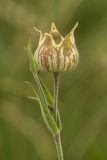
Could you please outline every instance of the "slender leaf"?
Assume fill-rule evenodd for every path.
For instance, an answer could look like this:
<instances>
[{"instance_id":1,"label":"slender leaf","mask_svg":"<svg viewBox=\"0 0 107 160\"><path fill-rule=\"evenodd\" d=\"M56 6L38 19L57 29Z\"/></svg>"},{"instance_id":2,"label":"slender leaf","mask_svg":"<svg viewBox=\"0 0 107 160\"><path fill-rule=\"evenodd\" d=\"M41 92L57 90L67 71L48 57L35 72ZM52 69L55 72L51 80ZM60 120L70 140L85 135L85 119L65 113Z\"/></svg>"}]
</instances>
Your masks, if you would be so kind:
<instances>
[{"instance_id":1,"label":"slender leaf","mask_svg":"<svg viewBox=\"0 0 107 160\"><path fill-rule=\"evenodd\" d=\"M53 99L49 91L45 85L44 83L39 76L38 76L43 90L47 101L48 103L48 107L50 111L50 112L52 115L53 116L54 116L53 111ZM57 109L57 123L60 130L62 129L62 123L61 123L59 111Z\"/></svg>"},{"instance_id":2,"label":"slender leaf","mask_svg":"<svg viewBox=\"0 0 107 160\"><path fill-rule=\"evenodd\" d=\"M35 97L30 96L27 96L27 98L38 101L40 99Z\"/></svg>"},{"instance_id":3,"label":"slender leaf","mask_svg":"<svg viewBox=\"0 0 107 160\"><path fill-rule=\"evenodd\" d=\"M59 130L63 129L62 128L62 125L59 112L57 109L57 121Z\"/></svg>"},{"instance_id":4,"label":"slender leaf","mask_svg":"<svg viewBox=\"0 0 107 160\"><path fill-rule=\"evenodd\" d=\"M30 82L26 81L24 82L29 85L33 90L36 96L39 97L39 93L40 94L38 89L36 85Z\"/></svg>"},{"instance_id":5,"label":"slender leaf","mask_svg":"<svg viewBox=\"0 0 107 160\"><path fill-rule=\"evenodd\" d=\"M36 61L34 58L33 54L32 53L31 44L31 40L28 44L28 53L30 64L30 70L32 73L36 73L38 69Z\"/></svg>"},{"instance_id":6,"label":"slender leaf","mask_svg":"<svg viewBox=\"0 0 107 160\"><path fill-rule=\"evenodd\" d=\"M44 104L41 103L41 101L39 101L42 115L46 125L49 130L50 130L53 135L59 132L59 130L56 124L54 119L50 113L51 112L47 111L46 107L42 105Z\"/></svg>"},{"instance_id":7,"label":"slender leaf","mask_svg":"<svg viewBox=\"0 0 107 160\"><path fill-rule=\"evenodd\" d=\"M38 100L39 100L41 112L45 123L47 127L52 133L52 134L56 134L58 131L59 130L56 124L54 119L50 113L49 110L48 111L45 105L44 106L44 101L42 101L40 94L40 92L37 87L37 86L31 83L32 82L27 82L25 80L25 83L27 83L34 91L37 97L38 98L33 97L34 101L35 99ZM30 98L32 98L31 96Z\"/></svg>"},{"instance_id":8,"label":"slender leaf","mask_svg":"<svg viewBox=\"0 0 107 160\"><path fill-rule=\"evenodd\" d=\"M38 76L42 87L45 95L46 97L46 99L48 103L48 105L53 106L53 99L49 91L40 77Z\"/></svg>"},{"instance_id":9,"label":"slender leaf","mask_svg":"<svg viewBox=\"0 0 107 160\"><path fill-rule=\"evenodd\" d=\"M36 84L38 88L40 95L40 99L44 104L48 111L48 105L44 91L41 85L40 81L38 77L38 76L37 72L36 74L33 74L34 78L36 82Z\"/></svg>"}]
</instances>

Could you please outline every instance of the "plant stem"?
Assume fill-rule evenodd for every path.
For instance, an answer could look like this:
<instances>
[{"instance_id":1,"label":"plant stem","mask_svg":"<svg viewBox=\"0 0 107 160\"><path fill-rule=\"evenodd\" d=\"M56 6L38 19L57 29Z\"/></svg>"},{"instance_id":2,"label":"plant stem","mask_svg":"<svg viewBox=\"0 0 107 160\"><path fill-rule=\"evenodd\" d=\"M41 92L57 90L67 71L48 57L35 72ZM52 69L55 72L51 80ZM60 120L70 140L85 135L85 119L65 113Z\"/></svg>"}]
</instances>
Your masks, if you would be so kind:
<instances>
[{"instance_id":1,"label":"plant stem","mask_svg":"<svg viewBox=\"0 0 107 160\"><path fill-rule=\"evenodd\" d=\"M58 107L57 109L58 105L58 96L59 82L59 73L58 72L54 72L53 74L54 80L54 107L53 105L54 111L54 115L55 121L58 127L57 117L57 113ZM60 131L56 134L55 134L54 138L56 146L58 156L58 160L63 160L63 152L61 142Z\"/></svg>"},{"instance_id":2,"label":"plant stem","mask_svg":"<svg viewBox=\"0 0 107 160\"><path fill-rule=\"evenodd\" d=\"M56 134L55 137L55 142L58 156L58 160L64 160L63 157L63 152L61 143L60 132Z\"/></svg>"},{"instance_id":3,"label":"plant stem","mask_svg":"<svg viewBox=\"0 0 107 160\"><path fill-rule=\"evenodd\" d=\"M54 108L53 106L54 110L54 115L55 121L57 124L57 111L58 99L58 95L59 81L59 73L58 72L54 72L53 74L54 80Z\"/></svg>"}]
</instances>

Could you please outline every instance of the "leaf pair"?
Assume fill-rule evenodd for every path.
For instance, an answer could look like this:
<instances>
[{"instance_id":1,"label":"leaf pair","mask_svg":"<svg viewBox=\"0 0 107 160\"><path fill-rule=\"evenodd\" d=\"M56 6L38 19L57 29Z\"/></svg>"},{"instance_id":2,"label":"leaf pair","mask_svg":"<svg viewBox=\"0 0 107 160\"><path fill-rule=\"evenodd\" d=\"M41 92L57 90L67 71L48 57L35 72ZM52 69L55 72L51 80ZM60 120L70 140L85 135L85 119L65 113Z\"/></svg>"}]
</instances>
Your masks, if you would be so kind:
<instances>
[{"instance_id":1,"label":"leaf pair","mask_svg":"<svg viewBox=\"0 0 107 160\"><path fill-rule=\"evenodd\" d=\"M40 107L42 115L46 125L50 131L51 131L53 135L60 131L62 127L62 125L61 124L59 112L57 114L58 118L58 122L56 123L54 119L53 106L53 99L49 91L43 82L40 78L37 72L38 70L37 64L33 56L31 48L31 43L29 43L28 46L28 53L30 64L30 70L33 74L34 78L36 82L36 85L33 84L29 82L25 82L31 86L35 93L36 94L37 100L39 100Z\"/></svg>"}]
</instances>

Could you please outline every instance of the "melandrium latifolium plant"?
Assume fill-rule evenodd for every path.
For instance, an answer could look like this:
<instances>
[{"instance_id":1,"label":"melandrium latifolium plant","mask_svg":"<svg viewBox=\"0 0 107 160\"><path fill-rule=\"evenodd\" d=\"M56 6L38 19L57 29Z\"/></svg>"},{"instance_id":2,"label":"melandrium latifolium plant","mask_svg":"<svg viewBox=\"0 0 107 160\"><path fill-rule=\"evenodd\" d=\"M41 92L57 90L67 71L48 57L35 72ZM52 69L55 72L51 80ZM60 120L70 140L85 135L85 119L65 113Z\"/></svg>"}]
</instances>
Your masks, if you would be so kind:
<instances>
[{"instance_id":1,"label":"melandrium latifolium plant","mask_svg":"<svg viewBox=\"0 0 107 160\"><path fill-rule=\"evenodd\" d=\"M76 24L69 34L67 34L64 39L62 36L56 28L55 24L53 23L52 23L50 32L42 34L43 33L35 28L35 30L39 32L40 34L40 38L39 43L34 55L32 53L31 47L31 43L28 44L28 53L30 64L30 70L32 73L35 80L35 84L29 83L31 82L25 82L27 83L31 86L35 93L35 97L31 97L35 99L39 102L39 103L44 122L49 130L52 134L54 138L56 146L58 156L58 160L63 160L63 154L61 142L60 134L62 127L60 116L58 109L58 96L59 76L60 72L70 71L74 69L78 63L79 57L77 49L75 43L74 35L74 31L78 24L77 22ZM41 79L39 75L38 71L47 71L52 73L53 74L54 84L54 97L52 97L49 91L46 87L44 83Z\"/></svg>"}]
</instances>

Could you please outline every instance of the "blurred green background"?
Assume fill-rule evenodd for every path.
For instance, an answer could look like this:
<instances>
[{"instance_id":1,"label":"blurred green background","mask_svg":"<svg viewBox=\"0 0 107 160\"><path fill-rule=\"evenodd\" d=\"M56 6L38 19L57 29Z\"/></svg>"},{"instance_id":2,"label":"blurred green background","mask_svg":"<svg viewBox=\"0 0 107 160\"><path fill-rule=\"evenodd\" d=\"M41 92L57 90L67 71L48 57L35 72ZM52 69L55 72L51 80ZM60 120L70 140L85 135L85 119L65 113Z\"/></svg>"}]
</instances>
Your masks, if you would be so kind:
<instances>
[{"instance_id":1,"label":"blurred green background","mask_svg":"<svg viewBox=\"0 0 107 160\"><path fill-rule=\"evenodd\" d=\"M69 32L77 21L80 23L75 33L76 44L80 54L80 59L79 64L75 71L71 73L65 73L60 75L60 84L59 107L63 124L62 137L62 141L65 160L107 160L107 0L38 0L0 0L0 160L57 160L56 149L53 140L42 119L38 103L28 99L25 97L34 95L32 90L24 82L25 80L34 82L32 75L29 70L29 64L27 55L24 49L27 45L30 36L32 40L32 48L35 52L39 38L39 34L34 31L33 28L35 26L45 32L50 30L51 22L55 22L56 26L64 37ZM52 93L53 90L52 83L52 75L49 73L41 73L41 76Z\"/></svg>"}]
</instances>

